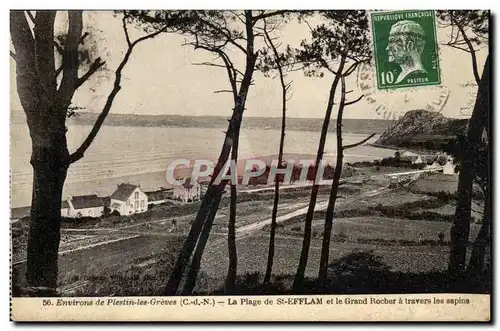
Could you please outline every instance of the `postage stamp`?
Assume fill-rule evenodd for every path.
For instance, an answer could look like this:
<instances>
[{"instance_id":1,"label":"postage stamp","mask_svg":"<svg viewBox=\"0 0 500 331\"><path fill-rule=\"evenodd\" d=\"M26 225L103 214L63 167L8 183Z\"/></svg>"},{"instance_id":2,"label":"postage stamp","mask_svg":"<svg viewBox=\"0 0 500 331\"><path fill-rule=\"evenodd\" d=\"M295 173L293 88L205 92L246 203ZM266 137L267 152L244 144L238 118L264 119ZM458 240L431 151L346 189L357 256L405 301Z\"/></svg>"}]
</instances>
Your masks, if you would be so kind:
<instances>
[{"instance_id":1,"label":"postage stamp","mask_svg":"<svg viewBox=\"0 0 500 331\"><path fill-rule=\"evenodd\" d=\"M439 66L439 59L436 32L434 11L430 10L414 11L385 12L371 13L374 50L374 56L376 67L376 77L378 89L391 89L431 85L439 85L441 81Z\"/></svg>"}]
</instances>

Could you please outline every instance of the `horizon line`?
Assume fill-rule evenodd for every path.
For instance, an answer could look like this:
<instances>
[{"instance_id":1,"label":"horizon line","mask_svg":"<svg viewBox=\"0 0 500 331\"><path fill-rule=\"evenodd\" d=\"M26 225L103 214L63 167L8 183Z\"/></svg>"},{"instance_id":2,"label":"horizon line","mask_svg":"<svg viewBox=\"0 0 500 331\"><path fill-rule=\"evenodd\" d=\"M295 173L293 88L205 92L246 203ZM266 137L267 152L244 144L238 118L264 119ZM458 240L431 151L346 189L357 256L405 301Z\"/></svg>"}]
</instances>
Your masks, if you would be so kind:
<instances>
[{"instance_id":1,"label":"horizon line","mask_svg":"<svg viewBox=\"0 0 500 331\"><path fill-rule=\"evenodd\" d=\"M171 114L148 114L126 113L111 112L107 115L128 115L148 117L164 116L187 117L195 118L198 117L211 117L215 118L222 117L227 118L231 115L214 115L210 114L198 115ZM353 120L366 120L389 121L397 121L400 119L396 119L370 118L353 118L345 117L342 119ZM270 118L277 119L281 119L281 116L252 116L248 115L243 118L261 118L266 119ZM302 117L286 116L286 118L291 119L313 119L315 120L320 119L324 119L324 117ZM92 114L99 116L100 112L85 111L78 112L76 113L83 114ZM442 115L446 118L463 119L469 118L471 116L463 116L449 117ZM11 115L15 109L15 112L22 112L24 115L24 110L22 109L11 108ZM404 116L407 112L406 112L400 116ZM332 118L331 120L337 120ZM419 110L418 108L414 110Z\"/></svg>"}]
</instances>

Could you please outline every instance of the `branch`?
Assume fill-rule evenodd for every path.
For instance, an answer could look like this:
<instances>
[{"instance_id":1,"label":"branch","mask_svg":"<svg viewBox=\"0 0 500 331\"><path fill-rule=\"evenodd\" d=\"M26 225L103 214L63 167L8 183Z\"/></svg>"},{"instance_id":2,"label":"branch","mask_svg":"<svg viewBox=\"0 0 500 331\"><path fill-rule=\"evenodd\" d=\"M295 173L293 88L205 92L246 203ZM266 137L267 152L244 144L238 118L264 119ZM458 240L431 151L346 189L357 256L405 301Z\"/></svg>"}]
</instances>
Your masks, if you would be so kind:
<instances>
[{"instance_id":1,"label":"branch","mask_svg":"<svg viewBox=\"0 0 500 331\"><path fill-rule=\"evenodd\" d=\"M226 65L218 64L210 62L201 62L197 63L191 63L191 65L198 66L208 66L220 68L226 68ZM239 74L243 76L243 73L239 70L233 67L230 69L235 71ZM221 58L223 57L218 56ZM201 46L200 48L202 48Z\"/></svg>"},{"instance_id":2,"label":"branch","mask_svg":"<svg viewBox=\"0 0 500 331\"><path fill-rule=\"evenodd\" d=\"M16 58L16 56L14 52L10 51L10 56L16 61L17 61Z\"/></svg>"},{"instance_id":3,"label":"branch","mask_svg":"<svg viewBox=\"0 0 500 331\"><path fill-rule=\"evenodd\" d=\"M64 54L64 49L61 45L60 46L58 42L54 40L54 45L56 48L59 54L63 56Z\"/></svg>"},{"instance_id":4,"label":"branch","mask_svg":"<svg viewBox=\"0 0 500 331\"><path fill-rule=\"evenodd\" d=\"M84 40L86 39L89 34L88 32L85 32L82 36L80 40L80 44L82 45L84 44Z\"/></svg>"},{"instance_id":5,"label":"branch","mask_svg":"<svg viewBox=\"0 0 500 331\"><path fill-rule=\"evenodd\" d=\"M55 60L53 43L54 35L54 23L56 15L56 11L40 11L36 13L35 22L33 29L35 41L35 52L36 70L39 76L40 84L41 89L53 96L57 90L57 83L54 76L55 68L54 60Z\"/></svg>"},{"instance_id":6,"label":"branch","mask_svg":"<svg viewBox=\"0 0 500 331\"><path fill-rule=\"evenodd\" d=\"M231 90L217 90L213 92L214 94L223 93L233 93L233 91Z\"/></svg>"},{"instance_id":7,"label":"branch","mask_svg":"<svg viewBox=\"0 0 500 331\"><path fill-rule=\"evenodd\" d=\"M471 211L476 213L482 216L484 215L482 211L475 210L475 209L471 207L470 209Z\"/></svg>"},{"instance_id":8,"label":"branch","mask_svg":"<svg viewBox=\"0 0 500 331\"><path fill-rule=\"evenodd\" d=\"M230 43L246 54L248 52L247 51L243 46L236 42L234 36L231 35L231 31L224 27L219 27L208 21L202 19L202 23L213 29L222 35L226 38L226 42Z\"/></svg>"},{"instance_id":9,"label":"branch","mask_svg":"<svg viewBox=\"0 0 500 331\"><path fill-rule=\"evenodd\" d=\"M82 34L83 25L82 18L82 11L68 11L69 24L68 33L66 39L62 60L63 70L63 75L58 92L61 102L61 106L65 109L71 102L71 100L76 89L76 85L78 81L79 55L78 50Z\"/></svg>"},{"instance_id":10,"label":"branch","mask_svg":"<svg viewBox=\"0 0 500 331\"><path fill-rule=\"evenodd\" d=\"M55 46L57 50L60 55L64 55L64 49L55 39L54 41L54 46ZM84 43L84 41L89 34L88 32L85 32L80 39L80 40L79 44L83 45Z\"/></svg>"},{"instance_id":11,"label":"branch","mask_svg":"<svg viewBox=\"0 0 500 331\"><path fill-rule=\"evenodd\" d=\"M458 21L451 15L451 19L457 26L457 27L461 33L463 38L467 45L468 46L471 57L473 69L473 73L477 84L479 84L480 80L480 75L479 75L477 62L475 49L474 48L462 25L460 25Z\"/></svg>"},{"instance_id":12,"label":"branch","mask_svg":"<svg viewBox=\"0 0 500 331\"><path fill-rule=\"evenodd\" d=\"M282 89L282 110L284 115L286 112L286 103L291 97L287 98L287 93L291 87L291 83L286 83L285 80L282 65L280 62L280 56L277 47L273 42L273 40L267 30L267 26L265 18L264 21L264 31L266 39L266 42L272 50L274 57L274 61L277 67L278 72Z\"/></svg>"},{"instance_id":13,"label":"branch","mask_svg":"<svg viewBox=\"0 0 500 331\"><path fill-rule=\"evenodd\" d=\"M360 60L356 61L347 69L343 75L346 76L350 75L353 71L354 72L357 67L362 63L368 62L369 60L370 59L366 59L364 60Z\"/></svg>"},{"instance_id":14,"label":"branch","mask_svg":"<svg viewBox=\"0 0 500 331\"><path fill-rule=\"evenodd\" d=\"M68 160L69 164L73 163L83 158L85 152L90 146L100 130L104 121L109 113L114 100L121 88L122 72L130 57L135 46L146 39L153 38L167 29L168 25L161 29L140 38L130 44L125 55L115 73L115 79L113 88L108 97L106 103L98 117L92 129L79 148L75 152L70 155ZM93 68L95 68L99 65L94 62ZM105 62L99 62L102 63L99 67Z\"/></svg>"},{"instance_id":15,"label":"branch","mask_svg":"<svg viewBox=\"0 0 500 331\"><path fill-rule=\"evenodd\" d=\"M464 51L468 53L472 53L471 52L469 49L460 47L454 44L446 43L448 44L444 44L454 48L458 49L462 51Z\"/></svg>"},{"instance_id":16,"label":"branch","mask_svg":"<svg viewBox=\"0 0 500 331\"><path fill-rule=\"evenodd\" d=\"M132 44L128 32L126 20L126 16L125 14L122 18L122 25L128 47L131 47Z\"/></svg>"},{"instance_id":17,"label":"branch","mask_svg":"<svg viewBox=\"0 0 500 331\"><path fill-rule=\"evenodd\" d=\"M219 50L220 54L219 54L223 60L225 64L227 70L228 78L230 82L232 92L233 96L233 100L236 104L237 100L237 72L233 64L225 52L221 50Z\"/></svg>"},{"instance_id":18,"label":"branch","mask_svg":"<svg viewBox=\"0 0 500 331\"><path fill-rule=\"evenodd\" d=\"M242 15L238 13L233 10L229 10L230 13L242 23L245 24L245 23L244 19L239 15Z\"/></svg>"},{"instance_id":19,"label":"branch","mask_svg":"<svg viewBox=\"0 0 500 331\"><path fill-rule=\"evenodd\" d=\"M38 93L37 93L39 82L37 72L32 68L36 68L35 59L35 48L34 39L25 14L23 11L16 11L12 10L10 13L10 33L12 42L14 49L17 62L16 67L16 83L18 87L17 91L21 102L26 112L32 112L36 109L35 105L38 100ZM19 86L23 86L23 88L19 88Z\"/></svg>"},{"instance_id":20,"label":"branch","mask_svg":"<svg viewBox=\"0 0 500 331\"><path fill-rule=\"evenodd\" d=\"M360 101L364 96L363 94L361 95L356 99L352 101L346 102L345 101L345 106L351 105L356 103Z\"/></svg>"},{"instance_id":21,"label":"branch","mask_svg":"<svg viewBox=\"0 0 500 331\"><path fill-rule=\"evenodd\" d=\"M80 78L79 77L78 81L76 85L76 88L78 88L86 81L98 70L104 65L105 65L106 62L101 60L100 56L99 58L96 59L90 67L88 71Z\"/></svg>"},{"instance_id":22,"label":"branch","mask_svg":"<svg viewBox=\"0 0 500 331\"><path fill-rule=\"evenodd\" d=\"M373 137L374 137L376 133L374 133L369 136L361 141L356 143L343 146L342 149L345 150L356 147L363 144Z\"/></svg>"},{"instance_id":23,"label":"branch","mask_svg":"<svg viewBox=\"0 0 500 331\"><path fill-rule=\"evenodd\" d=\"M63 69L63 65L61 65L55 72L55 77L57 78L62 71Z\"/></svg>"},{"instance_id":24,"label":"branch","mask_svg":"<svg viewBox=\"0 0 500 331\"><path fill-rule=\"evenodd\" d=\"M263 12L262 14L258 15L252 17L253 24L259 20L278 15L286 14L287 13L292 11L290 10L278 10L270 12L267 13Z\"/></svg>"},{"instance_id":25,"label":"branch","mask_svg":"<svg viewBox=\"0 0 500 331\"><path fill-rule=\"evenodd\" d=\"M168 25L167 25L162 28L163 29L158 30L153 33L149 34L137 39L137 40L132 43L131 47L133 47L137 45L139 43L147 39L153 38L160 34L160 33L164 32L168 29Z\"/></svg>"},{"instance_id":26,"label":"branch","mask_svg":"<svg viewBox=\"0 0 500 331\"><path fill-rule=\"evenodd\" d=\"M337 75L337 72L332 69L331 68L326 61L327 60L325 60L321 57L318 58L319 62L323 65L323 67L333 74L336 75Z\"/></svg>"},{"instance_id":27,"label":"branch","mask_svg":"<svg viewBox=\"0 0 500 331\"><path fill-rule=\"evenodd\" d=\"M35 18L31 12L32 11L26 10L26 12L32 23L35 24Z\"/></svg>"},{"instance_id":28,"label":"branch","mask_svg":"<svg viewBox=\"0 0 500 331\"><path fill-rule=\"evenodd\" d=\"M194 49L203 49L210 52L215 53L224 61L224 65L220 65L211 63L201 63L195 65L207 65L217 67L222 67L226 68L227 73L230 83L233 95L233 101L236 102L238 93L237 88L237 75L242 73L236 69L231 61L225 52L221 48L217 47L210 47L203 45L199 44L197 36L195 35L196 40L194 44Z\"/></svg>"}]
</instances>

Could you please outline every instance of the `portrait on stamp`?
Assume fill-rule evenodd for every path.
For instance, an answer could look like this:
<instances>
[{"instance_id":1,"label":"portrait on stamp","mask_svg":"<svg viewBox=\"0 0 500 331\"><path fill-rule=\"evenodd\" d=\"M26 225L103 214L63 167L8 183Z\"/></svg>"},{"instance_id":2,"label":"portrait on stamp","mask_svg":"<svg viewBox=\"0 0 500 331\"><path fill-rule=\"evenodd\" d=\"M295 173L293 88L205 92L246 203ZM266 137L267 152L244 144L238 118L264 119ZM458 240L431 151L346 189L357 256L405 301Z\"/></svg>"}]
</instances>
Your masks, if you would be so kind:
<instances>
[{"instance_id":1,"label":"portrait on stamp","mask_svg":"<svg viewBox=\"0 0 500 331\"><path fill-rule=\"evenodd\" d=\"M439 61L435 27L435 16L433 11L404 11L400 12L389 12L375 13L371 14L374 45L374 58L376 66L377 85L379 89L392 89L402 87L410 87L426 85L439 85L441 82L439 68Z\"/></svg>"}]
</instances>

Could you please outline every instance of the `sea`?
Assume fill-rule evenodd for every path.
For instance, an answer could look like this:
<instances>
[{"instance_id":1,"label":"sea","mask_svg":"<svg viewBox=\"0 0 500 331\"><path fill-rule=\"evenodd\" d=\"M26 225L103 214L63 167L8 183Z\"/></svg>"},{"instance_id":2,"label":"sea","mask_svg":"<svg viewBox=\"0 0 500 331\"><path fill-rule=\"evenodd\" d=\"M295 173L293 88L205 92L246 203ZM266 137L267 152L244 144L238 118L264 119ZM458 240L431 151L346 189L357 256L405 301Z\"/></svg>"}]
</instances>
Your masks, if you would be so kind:
<instances>
[{"instance_id":1,"label":"sea","mask_svg":"<svg viewBox=\"0 0 500 331\"><path fill-rule=\"evenodd\" d=\"M83 158L70 166L62 195L64 199L69 195L97 194L101 196L108 196L116 189L117 185L124 182L140 185L143 190L151 191L170 186L166 179L165 172L170 161L179 158L191 160L198 159L217 160L224 138L224 129L220 127L189 127L183 126L157 127L104 125ZM11 122L10 162L11 208L29 206L31 201L33 173L30 163L31 143L27 126L25 122L19 120ZM239 156L240 160L262 157L268 160L277 154L280 136L280 130L273 128L244 126L241 131L239 147ZM320 134L319 130L309 131L292 129L286 130L285 147L285 159L309 159L314 160L318 145ZM392 155L394 151L387 149L373 147L369 145L362 145L345 152L345 162L367 161ZM68 125L68 145L70 152L74 151L87 136L93 126L79 123ZM335 132L330 132L327 138L325 152L325 161L334 163L336 155L336 139ZM343 136L344 144L351 144L366 138L366 130L351 130L363 132L345 132ZM382 129L378 127L378 135L382 133ZM376 141L377 135L369 141ZM358 127L364 128L361 122Z\"/></svg>"}]
</instances>

